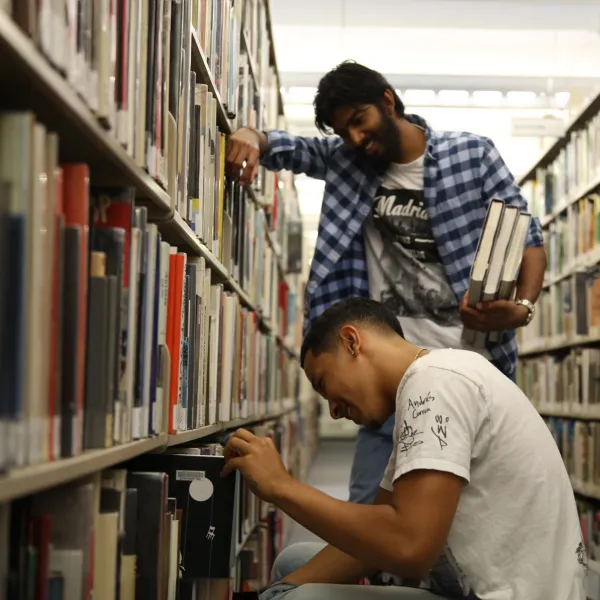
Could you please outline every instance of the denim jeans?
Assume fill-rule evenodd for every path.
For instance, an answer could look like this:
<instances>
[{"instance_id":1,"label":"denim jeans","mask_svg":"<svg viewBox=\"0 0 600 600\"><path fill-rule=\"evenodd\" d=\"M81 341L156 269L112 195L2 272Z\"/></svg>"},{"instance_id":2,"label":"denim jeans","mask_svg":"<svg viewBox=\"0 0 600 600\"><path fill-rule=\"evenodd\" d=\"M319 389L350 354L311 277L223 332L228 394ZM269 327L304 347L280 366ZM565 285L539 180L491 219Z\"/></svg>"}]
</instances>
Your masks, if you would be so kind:
<instances>
[{"instance_id":1,"label":"denim jeans","mask_svg":"<svg viewBox=\"0 0 600 600\"><path fill-rule=\"evenodd\" d=\"M306 584L298 587L288 584L276 584L284 577L295 571L313 557L323 548L325 544L315 543L298 543L287 548L277 557L272 570L272 586L261 595L260 600L405 600L445 600L443 598L426 590L388 586L384 587L372 586L325 584Z\"/></svg>"}]
</instances>

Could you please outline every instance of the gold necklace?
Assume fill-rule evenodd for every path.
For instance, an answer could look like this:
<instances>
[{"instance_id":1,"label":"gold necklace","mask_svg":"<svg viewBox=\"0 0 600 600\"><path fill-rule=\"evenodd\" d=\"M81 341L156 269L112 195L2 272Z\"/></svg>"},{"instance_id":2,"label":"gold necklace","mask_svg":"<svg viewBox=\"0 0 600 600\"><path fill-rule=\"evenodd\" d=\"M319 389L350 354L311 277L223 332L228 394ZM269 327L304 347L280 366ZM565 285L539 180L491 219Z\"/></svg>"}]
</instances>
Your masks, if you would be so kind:
<instances>
[{"instance_id":1,"label":"gold necklace","mask_svg":"<svg viewBox=\"0 0 600 600\"><path fill-rule=\"evenodd\" d=\"M416 354L412 362L411 361L411 365L419 358L422 352L426 350L425 348L420 348Z\"/></svg>"}]
</instances>

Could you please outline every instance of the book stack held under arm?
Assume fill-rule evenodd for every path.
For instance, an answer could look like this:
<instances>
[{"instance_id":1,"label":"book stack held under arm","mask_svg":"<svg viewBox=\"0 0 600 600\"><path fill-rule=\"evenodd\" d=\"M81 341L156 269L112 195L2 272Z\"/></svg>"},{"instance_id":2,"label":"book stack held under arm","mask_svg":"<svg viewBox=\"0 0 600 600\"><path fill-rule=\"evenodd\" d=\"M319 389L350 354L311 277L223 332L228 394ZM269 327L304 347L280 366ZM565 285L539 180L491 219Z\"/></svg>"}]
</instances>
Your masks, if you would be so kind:
<instances>
[{"instance_id":1,"label":"book stack held under arm","mask_svg":"<svg viewBox=\"0 0 600 600\"><path fill-rule=\"evenodd\" d=\"M470 277L467 300L469 306L474 308L481 302L489 302L495 300L510 300L514 298L517 280L521 264L531 217L529 213L520 211L518 207L508 205L502 200L494 199L489 204ZM464 328L463 341L473 347L483 349L489 334ZM490 341L499 343L502 332L494 331L489 336Z\"/></svg>"}]
</instances>

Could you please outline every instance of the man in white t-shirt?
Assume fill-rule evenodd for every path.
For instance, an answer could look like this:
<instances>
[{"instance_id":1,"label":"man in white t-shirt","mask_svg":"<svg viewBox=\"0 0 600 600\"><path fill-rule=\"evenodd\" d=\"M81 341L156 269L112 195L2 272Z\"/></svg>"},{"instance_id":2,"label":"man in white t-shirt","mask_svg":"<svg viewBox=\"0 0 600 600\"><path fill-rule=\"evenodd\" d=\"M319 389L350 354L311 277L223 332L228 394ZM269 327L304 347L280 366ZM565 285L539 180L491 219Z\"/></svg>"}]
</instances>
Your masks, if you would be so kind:
<instances>
[{"instance_id":1,"label":"man in white t-shirt","mask_svg":"<svg viewBox=\"0 0 600 600\"><path fill-rule=\"evenodd\" d=\"M456 573L463 594L483 600L585 600L584 585L587 559L570 482L558 449L545 424L521 390L480 355L471 351L449 349L428 351L406 342L395 314L374 300L351 298L336 304L316 319L304 342L301 358L306 374L317 391L328 400L332 416L377 428L395 412L394 448L374 505L361 505L340 501L293 479L286 471L272 442L241 429L230 438L226 450L226 471L239 469L257 495L272 503L330 544L301 566L295 546L285 551L274 567L274 585L263 594L264 600L275 598L290 600L378 600L382 598L439 598L424 589L357 586L359 580L381 570L427 585L427 575L440 553L444 553ZM298 550L306 558L306 548Z\"/></svg>"}]
</instances>

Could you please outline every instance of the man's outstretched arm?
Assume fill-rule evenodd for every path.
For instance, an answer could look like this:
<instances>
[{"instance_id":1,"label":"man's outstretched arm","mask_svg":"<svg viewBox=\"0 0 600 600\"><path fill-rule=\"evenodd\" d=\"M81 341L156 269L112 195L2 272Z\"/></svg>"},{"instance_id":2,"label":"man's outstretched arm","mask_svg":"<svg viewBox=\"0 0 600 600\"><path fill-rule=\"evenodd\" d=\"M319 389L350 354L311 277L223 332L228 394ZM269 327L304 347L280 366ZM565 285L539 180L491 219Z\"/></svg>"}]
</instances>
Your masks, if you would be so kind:
<instances>
[{"instance_id":1,"label":"man's outstretched arm","mask_svg":"<svg viewBox=\"0 0 600 600\"><path fill-rule=\"evenodd\" d=\"M356 584L363 578L373 576L377 571L363 562L343 552L332 545L328 545L310 560L297 570L284 578L281 583L289 583L297 586L310 583ZM383 505L392 503L392 493L380 487L373 504Z\"/></svg>"},{"instance_id":2,"label":"man's outstretched arm","mask_svg":"<svg viewBox=\"0 0 600 600\"><path fill-rule=\"evenodd\" d=\"M287 132L278 130L263 132L250 127L242 127L228 137L226 158L227 170L230 177L239 178L241 183L252 183L261 164L268 169L274 171L289 170L297 174L305 174L316 179L325 179L332 152L344 142L338 136L318 137L309 137L297 136Z\"/></svg>"},{"instance_id":3,"label":"man's outstretched arm","mask_svg":"<svg viewBox=\"0 0 600 600\"><path fill-rule=\"evenodd\" d=\"M422 579L439 556L451 527L465 479L452 473L429 470L412 471L399 478L393 485L393 505L361 505L340 501L295 480L287 472L271 439L257 437L245 430L239 430L229 439L225 452L226 462L224 476L236 469L241 471L255 494L279 507L296 521L332 545L374 570L387 572L411 579Z\"/></svg>"}]
</instances>

